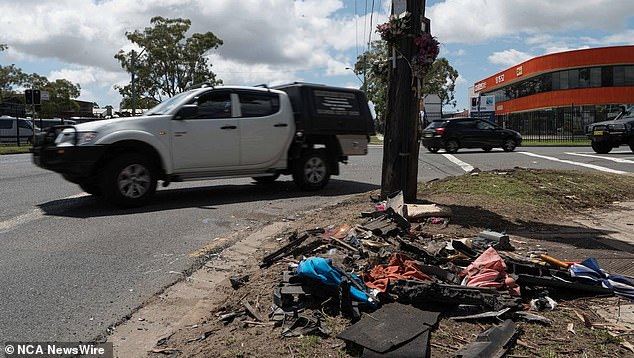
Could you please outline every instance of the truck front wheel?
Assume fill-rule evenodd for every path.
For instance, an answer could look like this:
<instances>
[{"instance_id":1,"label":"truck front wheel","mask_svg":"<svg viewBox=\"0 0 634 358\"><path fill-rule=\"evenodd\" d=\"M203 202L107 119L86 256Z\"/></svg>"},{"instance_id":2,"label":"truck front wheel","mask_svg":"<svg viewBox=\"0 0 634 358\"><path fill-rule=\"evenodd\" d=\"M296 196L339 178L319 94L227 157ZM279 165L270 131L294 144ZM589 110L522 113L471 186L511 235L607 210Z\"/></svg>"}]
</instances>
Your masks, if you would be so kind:
<instances>
[{"instance_id":1,"label":"truck front wheel","mask_svg":"<svg viewBox=\"0 0 634 358\"><path fill-rule=\"evenodd\" d=\"M605 154L609 153L612 149L612 145L609 143L602 143L592 142L591 146L594 151L599 154Z\"/></svg>"},{"instance_id":2,"label":"truck front wheel","mask_svg":"<svg viewBox=\"0 0 634 358\"><path fill-rule=\"evenodd\" d=\"M99 186L97 182L88 180L83 180L78 183L79 187L85 192L92 195L97 196L98 196L102 195L102 191L100 186Z\"/></svg>"},{"instance_id":3,"label":"truck front wheel","mask_svg":"<svg viewBox=\"0 0 634 358\"><path fill-rule=\"evenodd\" d=\"M151 198L155 192L157 183L157 178L154 166L144 156L136 154L125 154L116 158L107 164L102 175L102 179L101 186L105 197L115 205L125 207L137 207L146 204Z\"/></svg>"},{"instance_id":4,"label":"truck front wheel","mask_svg":"<svg viewBox=\"0 0 634 358\"><path fill-rule=\"evenodd\" d=\"M323 188L328 183L330 176L330 170L327 150L321 149L310 151L304 154L294 163L293 174L292 173L293 179L297 186L303 190L317 190Z\"/></svg>"}]
</instances>

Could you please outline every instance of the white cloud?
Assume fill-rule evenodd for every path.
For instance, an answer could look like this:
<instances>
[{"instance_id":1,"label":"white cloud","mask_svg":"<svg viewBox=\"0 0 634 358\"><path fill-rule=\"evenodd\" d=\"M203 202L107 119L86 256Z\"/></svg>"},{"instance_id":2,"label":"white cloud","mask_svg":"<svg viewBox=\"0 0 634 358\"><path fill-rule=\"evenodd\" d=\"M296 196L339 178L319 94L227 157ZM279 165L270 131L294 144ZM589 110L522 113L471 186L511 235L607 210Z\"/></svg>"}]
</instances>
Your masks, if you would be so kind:
<instances>
[{"instance_id":1,"label":"white cloud","mask_svg":"<svg viewBox=\"0 0 634 358\"><path fill-rule=\"evenodd\" d=\"M121 48L132 48L124 33L149 27L149 19L154 16L189 18L192 22L191 33L211 31L224 41L224 45L211 54L213 69L227 83L271 83L286 80L301 80L306 70L324 76L338 76L345 73L345 67L356 58L345 57L340 53L357 49L362 52L369 36L376 38L374 28L378 22L385 21L385 15L380 14L387 1L377 4L370 29L370 17L359 1L356 15L350 12L351 3L340 0L216 0L212 2L204 0L109 0L97 1L75 0L39 1L26 0L19 2L0 2L0 32L4 34L1 42L9 44L9 50L3 54L3 59L43 63L56 62L63 68L50 71L50 76L66 78L81 85L87 91L87 86L98 85L109 88L128 77L113 57ZM345 5L349 7L348 12L340 12Z\"/></svg>"},{"instance_id":2,"label":"white cloud","mask_svg":"<svg viewBox=\"0 0 634 358\"><path fill-rule=\"evenodd\" d=\"M512 49L499 52L495 52L488 57L489 62L507 67L513 66L525 61L535 56L513 49Z\"/></svg>"},{"instance_id":3,"label":"white cloud","mask_svg":"<svg viewBox=\"0 0 634 358\"><path fill-rule=\"evenodd\" d=\"M634 3L630 0L596 0L574 1L528 0L448 0L438 3L428 8L426 16L432 19L432 29L442 43L480 43L494 38L517 35L521 33L532 34L551 32L562 32L573 30L593 29L603 31L616 31L623 28L628 20L634 13Z\"/></svg>"}]
</instances>

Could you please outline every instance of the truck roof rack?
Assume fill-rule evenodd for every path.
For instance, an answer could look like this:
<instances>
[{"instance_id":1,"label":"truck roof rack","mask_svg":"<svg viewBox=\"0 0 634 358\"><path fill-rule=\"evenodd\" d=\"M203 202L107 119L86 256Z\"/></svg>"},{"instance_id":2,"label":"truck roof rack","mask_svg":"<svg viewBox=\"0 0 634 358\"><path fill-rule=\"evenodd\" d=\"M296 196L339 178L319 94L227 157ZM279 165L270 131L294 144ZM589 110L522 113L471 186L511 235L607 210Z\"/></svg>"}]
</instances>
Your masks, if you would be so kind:
<instances>
[{"instance_id":1,"label":"truck roof rack","mask_svg":"<svg viewBox=\"0 0 634 358\"><path fill-rule=\"evenodd\" d=\"M199 88L213 88L215 87L212 83L208 82L204 82L202 83L194 84L188 87L187 90Z\"/></svg>"}]
</instances>

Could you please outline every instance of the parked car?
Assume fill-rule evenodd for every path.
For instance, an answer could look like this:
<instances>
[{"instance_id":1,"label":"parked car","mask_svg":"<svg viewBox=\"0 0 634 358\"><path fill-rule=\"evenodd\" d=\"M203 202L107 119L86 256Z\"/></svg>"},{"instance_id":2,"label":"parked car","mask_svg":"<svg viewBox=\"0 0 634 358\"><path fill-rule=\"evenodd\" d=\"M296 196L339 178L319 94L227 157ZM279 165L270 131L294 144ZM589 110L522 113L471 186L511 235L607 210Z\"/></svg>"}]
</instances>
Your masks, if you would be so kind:
<instances>
[{"instance_id":1,"label":"parked car","mask_svg":"<svg viewBox=\"0 0 634 358\"><path fill-rule=\"evenodd\" d=\"M35 120L35 124L39 127L43 129L59 125L73 125L77 124L77 122L73 120L64 119L58 118L54 118L52 119L37 119Z\"/></svg>"},{"instance_id":2,"label":"parked car","mask_svg":"<svg viewBox=\"0 0 634 358\"><path fill-rule=\"evenodd\" d=\"M629 147L634 153L634 106L627 109L613 120L599 122L591 124L586 127L586 133L590 140L592 148L596 153L605 154L610 152L613 148L617 148L621 145L629 145Z\"/></svg>"},{"instance_id":3,"label":"parked car","mask_svg":"<svg viewBox=\"0 0 634 358\"><path fill-rule=\"evenodd\" d=\"M18 136L19 134L20 141L31 143L34 133L32 121L22 118L18 120L15 117L3 116L0 119L0 142L10 142L17 143ZM35 134L39 133L40 129L35 125Z\"/></svg>"},{"instance_id":4,"label":"parked car","mask_svg":"<svg viewBox=\"0 0 634 358\"><path fill-rule=\"evenodd\" d=\"M495 147L500 147L505 151L509 152L514 150L517 146L521 145L522 139L521 135L517 132L512 130L502 128L488 121L474 118L456 118L452 119L435 120L424 129L422 137L422 143L430 152L435 153L441 149L445 149L447 153L455 153L461 148L481 148L486 152L491 151Z\"/></svg>"}]
</instances>

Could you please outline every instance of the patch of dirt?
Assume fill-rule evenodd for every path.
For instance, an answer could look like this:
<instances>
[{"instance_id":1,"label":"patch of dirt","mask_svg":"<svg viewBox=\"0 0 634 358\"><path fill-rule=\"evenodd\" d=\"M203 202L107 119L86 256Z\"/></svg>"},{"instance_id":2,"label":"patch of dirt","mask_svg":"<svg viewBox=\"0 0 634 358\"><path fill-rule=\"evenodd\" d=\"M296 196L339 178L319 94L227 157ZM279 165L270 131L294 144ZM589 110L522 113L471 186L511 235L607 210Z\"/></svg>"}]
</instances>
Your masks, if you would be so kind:
<instances>
[{"instance_id":1,"label":"patch of dirt","mask_svg":"<svg viewBox=\"0 0 634 358\"><path fill-rule=\"evenodd\" d=\"M364 223L368 220L360 217L360 212L375 210L368 197L377 192L357 196L342 203L303 214L298 220L288 223L283 232L263 237L250 253L239 257L240 265L224 271L224 277L207 288L208 300L204 300L206 314L200 314L197 321L172 325L160 344L155 338L151 345L162 353L147 353L151 357L353 357L361 354L334 337L352 323L339 316L324 315L324 326L330 331L329 335L282 338L281 329L273 326L267 319L272 300L273 289L281 282L281 275L295 259L284 259L265 269L258 268L262 257L285 244L291 232ZM577 261L593 256L601 262L622 260L630 265L634 260L634 253L616 249L604 232L575 223L575 218L588 217L587 205L544 208L511 205L468 195L458 195L440 192L419 193L420 198L451 207L454 214L448 226L428 224L418 228L427 235L445 239L474 237L483 230L507 231L513 244L519 252L537 249L564 260ZM623 345L634 333L634 313L627 321L620 312L633 311L631 303L615 298L579 298L551 295L559 304L554 311L539 313L553 322L551 326L522 322L518 323L517 342L509 352L509 357L598 357L605 356L634 357L634 353ZM431 334L431 357L449 357L495 323L490 321L458 322L441 317L438 325ZM264 318L261 323L249 315L226 322L219 320L223 315L244 310L245 301ZM232 288L228 277L236 274L249 275L248 283L236 289ZM220 257L207 262L199 279L204 280L205 273L218 273ZM597 307L611 307L612 323L608 322L605 314L600 316Z\"/></svg>"}]
</instances>

